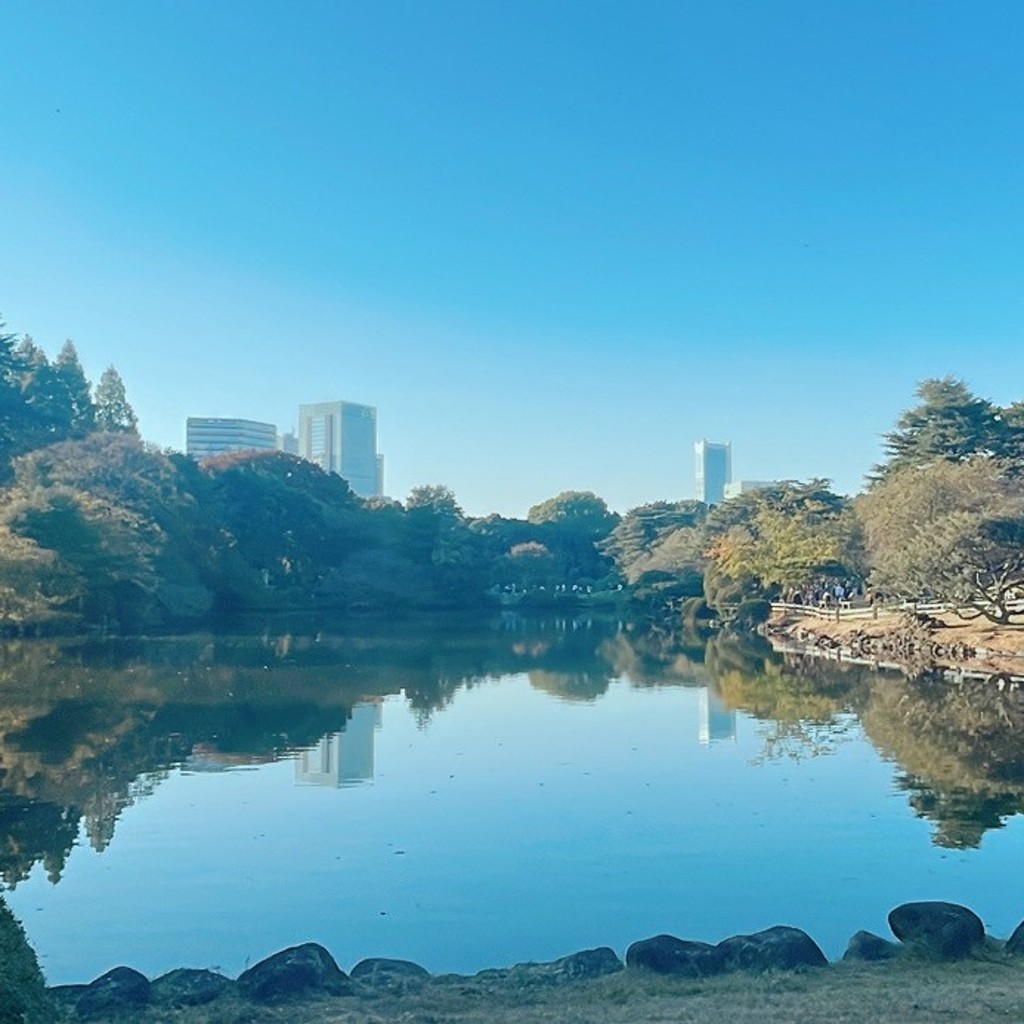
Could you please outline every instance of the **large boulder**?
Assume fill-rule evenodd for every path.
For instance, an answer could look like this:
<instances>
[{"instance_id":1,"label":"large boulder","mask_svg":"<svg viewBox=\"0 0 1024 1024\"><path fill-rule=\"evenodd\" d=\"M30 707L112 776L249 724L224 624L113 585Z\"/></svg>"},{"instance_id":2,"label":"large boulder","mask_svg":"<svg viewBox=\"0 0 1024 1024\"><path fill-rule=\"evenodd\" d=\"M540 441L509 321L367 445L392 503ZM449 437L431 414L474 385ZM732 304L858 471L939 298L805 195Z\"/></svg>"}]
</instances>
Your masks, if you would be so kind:
<instances>
[{"instance_id":1,"label":"large boulder","mask_svg":"<svg viewBox=\"0 0 1024 1024\"><path fill-rule=\"evenodd\" d=\"M598 977L623 970L623 963L610 947L598 947L577 952L545 964L535 965L540 968L555 982L573 981Z\"/></svg>"},{"instance_id":2,"label":"large boulder","mask_svg":"<svg viewBox=\"0 0 1024 1024\"><path fill-rule=\"evenodd\" d=\"M344 995L352 993L352 986L347 975L341 970L329 952L321 944L307 943L280 951L252 966L238 977L238 988L243 996L256 1002L276 1002L316 993Z\"/></svg>"},{"instance_id":3,"label":"large boulder","mask_svg":"<svg viewBox=\"0 0 1024 1024\"><path fill-rule=\"evenodd\" d=\"M209 970L184 968L171 971L153 980L150 986L151 1001L177 1007L204 1005L217 998L233 986L233 982L224 975Z\"/></svg>"},{"instance_id":4,"label":"large boulder","mask_svg":"<svg viewBox=\"0 0 1024 1024\"><path fill-rule=\"evenodd\" d=\"M691 977L700 977L720 973L724 967L723 955L717 947L703 942L683 940L671 935L663 934L635 942L626 951L626 965L631 968L638 968L661 974L670 974Z\"/></svg>"},{"instance_id":5,"label":"large boulder","mask_svg":"<svg viewBox=\"0 0 1024 1024\"><path fill-rule=\"evenodd\" d=\"M126 966L118 966L105 973L86 986L77 1002L77 1014L82 1017L106 1016L125 1013L146 1005L150 1000L150 981L138 971Z\"/></svg>"},{"instance_id":6,"label":"large boulder","mask_svg":"<svg viewBox=\"0 0 1024 1024\"><path fill-rule=\"evenodd\" d=\"M351 979L374 988L381 989L397 994L420 988L430 977L429 972L418 964L407 960L383 958L369 958L361 961L354 966L348 974Z\"/></svg>"},{"instance_id":7,"label":"large boulder","mask_svg":"<svg viewBox=\"0 0 1024 1024\"><path fill-rule=\"evenodd\" d=\"M890 928L899 940L917 950L940 959L948 960L966 957L985 941L984 926L980 918L966 907L941 901L923 901L903 904L890 911L888 918Z\"/></svg>"},{"instance_id":8,"label":"large boulder","mask_svg":"<svg viewBox=\"0 0 1024 1024\"><path fill-rule=\"evenodd\" d=\"M763 971L779 969L791 970L796 968L826 966L828 962L822 951L810 936L800 929L787 926L776 926L748 935L733 936L720 942L717 948L722 957L725 971L748 970Z\"/></svg>"},{"instance_id":9,"label":"large boulder","mask_svg":"<svg viewBox=\"0 0 1024 1024\"><path fill-rule=\"evenodd\" d=\"M1017 927L1005 944L1005 952L1014 955L1024 955L1024 920Z\"/></svg>"},{"instance_id":10,"label":"large boulder","mask_svg":"<svg viewBox=\"0 0 1024 1024\"><path fill-rule=\"evenodd\" d=\"M506 968L491 968L477 973L473 978L485 982L497 981L525 987L558 985L614 973L623 970L622 962L610 947L601 947L577 952L550 962L532 962L522 963Z\"/></svg>"},{"instance_id":11,"label":"large boulder","mask_svg":"<svg viewBox=\"0 0 1024 1024\"><path fill-rule=\"evenodd\" d=\"M865 961L872 962L890 959L900 954L900 947L895 943L868 931L860 930L852 936L842 957L843 961Z\"/></svg>"}]
</instances>

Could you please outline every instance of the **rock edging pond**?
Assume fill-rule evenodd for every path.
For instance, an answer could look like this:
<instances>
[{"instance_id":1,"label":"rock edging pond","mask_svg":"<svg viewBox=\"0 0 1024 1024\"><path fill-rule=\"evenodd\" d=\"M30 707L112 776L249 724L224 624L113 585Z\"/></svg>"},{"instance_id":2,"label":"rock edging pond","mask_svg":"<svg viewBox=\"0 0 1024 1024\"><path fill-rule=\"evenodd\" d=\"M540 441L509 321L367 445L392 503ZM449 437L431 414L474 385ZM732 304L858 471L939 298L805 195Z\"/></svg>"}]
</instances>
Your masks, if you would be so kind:
<instances>
[{"instance_id":1,"label":"rock edging pond","mask_svg":"<svg viewBox=\"0 0 1024 1024\"><path fill-rule=\"evenodd\" d=\"M122 1019L125 1014L140 1014L147 1006L173 1008L199 1007L228 998L270 1006L311 999L339 997L376 998L386 994L400 999L417 994L427 986L464 986L468 983L487 983L528 994L626 971L700 979L731 973L791 972L831 966L816 942L800 928L780 925L750 934L731 936L714 945L663 934L631 943L623 960L608 946L584 950L550 962L487 969L474 975L431 975L424 967L404 959L371 958L359 962L346 975L325 947L310 942L279 951L245 970L235 981L212 970L179 968L151 981L128 966L118 966L88 984L55 986L46 993L67 1020ZM968 908L939 900L901 904L887 916L896 942L862 930L851 937L842 961L882 962L913 958L943 963L981 956L1024 957L1024 920L1006 942L986 935L981 919Z\"/></svg>"},{"instance_id":2,"label":"rock edging pond","mask_svg":"<svg viewBox=\"0 0 1024 1024\"><path fill-rule=\"evenodd\" d=\"M776 650L823 656L899 669L911 676L943 670L957 678L968 676L996 681L1003 689L1018 690L1024 677L1024 624L1012 626L980 625L976 620L960 621L949 615L941 616L902 611L887 613L875 620L823 620L786 613L772 618L763 627L763 633Z\"/></svg>"}]
</instances>

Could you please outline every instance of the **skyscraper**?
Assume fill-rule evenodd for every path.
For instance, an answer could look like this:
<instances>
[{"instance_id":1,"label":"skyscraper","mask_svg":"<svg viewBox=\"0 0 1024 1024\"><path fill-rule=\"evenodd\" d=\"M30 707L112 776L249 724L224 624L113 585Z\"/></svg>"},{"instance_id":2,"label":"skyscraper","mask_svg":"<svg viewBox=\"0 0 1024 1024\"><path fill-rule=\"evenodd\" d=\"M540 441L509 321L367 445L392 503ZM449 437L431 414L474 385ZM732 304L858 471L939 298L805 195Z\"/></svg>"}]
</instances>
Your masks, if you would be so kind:
<instances>
[{"instance_id":1,"label":"skyscraper","mask_svg":"<svg viewBox=\"0 0 1024 1024\"><path fill-rule=\"evenodd\" d=\"M363 497L377 497L383 494L383 462L376 449L376 409L370 406L340 401L299 406L298 453L302 458L315 463L326 471L342 476L355 493Z\"/></svg>"},{"instance_id":2,"label":"skyscraper","mask_svg":"<svg viewBox=\"0 0 1024 1024\"><path fill-rule=\"evenodd\" d=\"M210 417L187 417L186 422L186 453L193 458L200 459L232 451L249 450L275 450L277 441L277 432L275 424L236 418Z\"/></svg>"},{"instance_id":3,"label":"skyscraper","mask_svg":"<svg viewBox=\"0 0 1024 1024\"><path fill-rule=\"evenodd\" d=\"M725 485L731 481L731 443L710 442L703 439L695 443L696 498L707 504L720 504L724 499Z\"/></svg>"}]
</instances>

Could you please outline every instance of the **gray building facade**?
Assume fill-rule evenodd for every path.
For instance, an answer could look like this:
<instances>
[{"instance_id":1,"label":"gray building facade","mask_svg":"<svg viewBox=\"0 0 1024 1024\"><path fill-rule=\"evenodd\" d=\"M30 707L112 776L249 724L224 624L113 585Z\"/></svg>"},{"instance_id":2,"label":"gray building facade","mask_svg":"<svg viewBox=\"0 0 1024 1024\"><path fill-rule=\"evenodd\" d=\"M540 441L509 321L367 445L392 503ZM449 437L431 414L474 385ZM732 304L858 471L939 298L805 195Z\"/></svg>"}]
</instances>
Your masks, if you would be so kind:
<instances>
[{"instance_id":1,"label":"gray building facade","mask_svg":"<svg viewBox=\"0 0 1024 1024\"><path fill-rule=\"evenodd\" d=\"M210 417L187 417L186 422L186 454L196 459L200 459L233 451L252 450L275 450L277 446L277 430L274 424L238 418Z\"/></svg>"},{"instance_id":2,"label":"gray building facade","mask_svg":"<svg viewBox=\"0 0 1024 1024\"><path fill-rule=\"evenodd\" d=\"M345 479L356 494L362 497L378 497L383 495L383 458L377 453L376 409L370 406L341 401L303 405L299 406L298 453L301 457L318 465L327 472L335 473Z\"/></svg>"}]
</instances>

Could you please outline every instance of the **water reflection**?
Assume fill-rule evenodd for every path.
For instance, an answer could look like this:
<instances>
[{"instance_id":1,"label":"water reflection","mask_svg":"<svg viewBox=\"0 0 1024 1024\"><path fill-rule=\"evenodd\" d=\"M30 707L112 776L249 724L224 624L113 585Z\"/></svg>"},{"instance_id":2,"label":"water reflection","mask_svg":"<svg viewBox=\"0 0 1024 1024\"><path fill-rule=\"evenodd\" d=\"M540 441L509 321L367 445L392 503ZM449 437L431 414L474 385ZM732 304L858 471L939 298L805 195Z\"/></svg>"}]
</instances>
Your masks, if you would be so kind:
<instances>
[{"instance_id":1,"label":"water reflection","mask_svg":"<svg viewBox=\"0 0 1024 1024\"><path fill-rule=\"evenodd\" d=\"M699 713L700 717L699 742L705 747L716 741L736 741L737 715L735 709L730 709L716 687L705 687L699 691Z\"/></svg>"},{"instance_id":2,"label":"water reflection","mask_svg":"<svg viewBox=\"0 0 1024 1024\"><path fill-rule=\"evenodd\" d=\"M374 774L374 756L375 732L382 728L383 704L378 700L354 705L342 731L323 736L316 745L301 751L295 758L295 783L302 785L314 785L338 788L358 785L372 781Z\"/></svg>"},{"instance_id":3,"label":"water reflection","mask_svg":"<svg viewBox=\"0 0 1024 1024\"><path fill-rule=\"evenodd\" d=\"M533 620L508 615L487 628L393 623L349 633L264 625L251 633L123 642L11 642L0 648L0 876L12 887L40 862L52 882L59 879L81 831L96 851L110 844L123 810L146 797L174 770L201 773L256 766L294 757L295 784L340 787L363 784L374 779L375 736L382 727L383 698L401 695L425 729L461 692L508 675L525 675L533 689L563 702L586 704L603 700L616 680L637 687L696 688L700 714L696 740L705 745L735 741L741 717L757 721L763 762L803 760L833 753L861 731L896 768L896 780L914 813L933 823L936 844L969 848L1024 807L1024 712L1021 695L969 683L906 679L855 666L778 653L758 639L719 633L706 642L589 618Z\"/></svg>"}]
</instances>

